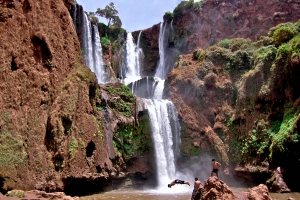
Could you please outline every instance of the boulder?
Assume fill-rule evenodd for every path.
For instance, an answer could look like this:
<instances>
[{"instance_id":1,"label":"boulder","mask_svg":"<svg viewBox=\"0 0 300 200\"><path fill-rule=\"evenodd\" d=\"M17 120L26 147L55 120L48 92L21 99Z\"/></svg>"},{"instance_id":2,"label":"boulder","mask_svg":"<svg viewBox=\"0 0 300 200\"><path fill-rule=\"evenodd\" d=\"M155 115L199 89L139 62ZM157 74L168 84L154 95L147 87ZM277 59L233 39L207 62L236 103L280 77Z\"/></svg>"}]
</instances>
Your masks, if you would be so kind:
<instances>
[{"instance_id":1,"label":"boulder","mask_svg":"<svg viewBox=\"0 0 300 200\"><path fill-rule=\"evenodd\" d=\"M277 168L273 173L272 177L269 179L267 183L269 187L270 191L278 193L288 193L292 191L288 188L288 187L283 178L283 174L284 170L280 167L277 167Z\"/></svg>"}]
</instances>

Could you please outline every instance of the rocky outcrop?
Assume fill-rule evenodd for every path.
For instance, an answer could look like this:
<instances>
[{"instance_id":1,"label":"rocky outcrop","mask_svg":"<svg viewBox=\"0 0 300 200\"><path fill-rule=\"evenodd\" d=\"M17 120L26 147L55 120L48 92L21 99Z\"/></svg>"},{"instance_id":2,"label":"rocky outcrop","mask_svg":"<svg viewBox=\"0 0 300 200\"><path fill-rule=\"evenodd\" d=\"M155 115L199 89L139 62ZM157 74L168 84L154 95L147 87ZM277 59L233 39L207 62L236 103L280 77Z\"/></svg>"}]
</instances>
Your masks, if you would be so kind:
<instances>
[{"instance_id":1,"label":"rocky outcrop","mask_svg":"<svg viewBox=\"0 0 300 200\"><path fill-rule=\"evenodd\" d=\"M180 55L174 69L169 73L165 83L164 96L172 100L176 106L182 123L182 151L190 155L206 153L217 155L225 166L229 166L230 162L241 165L231 167L225 171L253 181L265 182L271 174L270 170L279 165L289 168L290 174L286 179L287 185L297 185L292 177L296 169L295 164L299 155L296 150L299 146L298 136L299 112L299 100L300 92L295 75L299 76L299 70L293 66L299 66L297 50L293 47L299 43L299 22L294 24L290 23L279 25L275 28L271 29L268 36L262 37L256 42L246 39L239 38L230 40L225 40L205 50L197 49L192 54ZM285 29L295 31L285 38ZM288 152L293 151L293 156ZM287 49L283 50L286 44Z\"/></svg>"},{"instance_id":2,"label":"rocky outcrop","mask_svg":"<svg viewBox=\"0 0 300 200\"><path fill-rule=\"evenodd\" d=\"M292 191L288 188L288 187L284 180L283 175L283 171L281 167L277 167L277 168L273 173L272 177L267 181L267 185L269 185L270 190L273 192L288 193Z\"/></svg>"},{"instance_id":3,"label":"rocky outcrop","mask_svg":"<svg viewBox=\"0 0 300 200\"><path fill-rule=\"evenodd\" d=\"M255 41L260 36L265 35L271 27L276 26L277 24L289 21L294 22L300 18L299 13L300 6L298 1L285 1L281 0L277 2L258 0L238 0L225 1L221 0L207 0L202 3L193 4L194 6L189 5L187 1L181 2L174 11L174 18L175 44L184 52L190 52L197 48L206 48L226 38L239 38L237 37L250 38ZM186 41L183 44L182 41Z\"/></svg>"},{"instance_id":4,"label":"rocky outcrop","mask_svg":"<svg viewBox=\"0 0 300 200\"><path fill-rule=\"evenodd\" d=\"M235 200L239 199L248 200L272 200L272 199L269 193L267 186L263 184L261 184L255 187L250 188L247 192L241 192L233 193L229 186L227 186L227 184L215 177L210 177L205 181L204 188L200 187L196 193L192 198L192 200L201 200L218 199Z\"/></svg>"},{"instance_id":5,"label":"rocky outcrop","mask_svg":"<svg viewBox=\"0 0 300 200\"><path fill-rule=\"evenodd\" d=\"M114 179L121 183L127 177L137 181L149 179L155 168L152 163L151 140L147 130L147 113L143 112L141 103L132 94L128 88L120 84L98 85L95 75L83 63L80 45L69 10L74 6L74 1L64 0L47 0L35 1L31 0L13 1L7 0L0 3L0 99L0 192L4 193L8 190L16 188L26 190L38 189L49 192L63 191L70 195L81 195L105 189ZM141 165L133 167L133 160ZM142 143L139 138L144 138Z\"/></svg>"},{"instance_id":6,"label":"rocky outcrop","mask_svg":"<svg viewBox=\"0 0 300 200\"><path fill-rule=\"evenodd\" d=\"M73 197L65 195L63 192L61 192L47 193L43 191L35 190L28 191L18 190L11 190L13 191L9 191L5 196L0 194L0 196L1 200L19 200L20 198L23 199L41 199L46 200L50 199L55 200L79 200L79 197Z\"/></svg>"},{"instance_id":7,"label":"rocky outcrop","mask_svg":"<svg viewBox=\"0 0 300 200\"><path fill-rule=\"evenodd\" d=\"M269 192L267 186L263 184L260 184L259 186L251 188L246 194L247 198L247 199L252 200L272 200L271 195L270 197Z\"/></svg>"}]
</instances>

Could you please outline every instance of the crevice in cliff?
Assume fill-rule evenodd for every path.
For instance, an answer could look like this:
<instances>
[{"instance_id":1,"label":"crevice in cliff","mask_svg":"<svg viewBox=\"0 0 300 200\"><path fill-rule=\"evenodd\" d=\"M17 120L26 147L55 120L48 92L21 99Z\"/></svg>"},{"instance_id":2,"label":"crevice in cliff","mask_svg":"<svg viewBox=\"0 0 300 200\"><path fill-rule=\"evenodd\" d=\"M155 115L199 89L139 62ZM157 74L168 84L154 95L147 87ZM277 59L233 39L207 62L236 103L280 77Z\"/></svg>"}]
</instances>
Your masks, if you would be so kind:
<instances>
[{"instance_id":1,"label":"crevice in cliff","mask_svg":"<svg viewBox=\"0 0 300 200\"><path fill-rule=\"evenodd\" d=\"M92 156L94 151L96 148L95 147L95 143L92 141L90 141L87 146L86 149L86 155L87 157L91 157Z\"/></svg>"},{"instance_id":2,"label":"crevice in cliff","mask_svg":"<svg viewBox=\"0 0 300 200\"><path fill-rule=\"evenodd\" d=\"M64 128L64 133L66 136L69 132L72 126L72 122L69 118L65 117L62 117L62 124Z\"/></svg>"},{"instance_id":3,"label":"crevice in cliff","mask_svg":"<svg viewBox=\"0 0 300 200\"><path fill-rule=\"evenodd\" d=\"M104 180L104 178L98 178L93 181L90 180L85 178L77 179L73 177L69 177L69 178L63 180L65 187L64 191L66 195L75 196L81 196L90 195L104 190L105 185L103 184L107 181Z\"/></svg>"},{"instance_id":4,"label":"crevice in cliff","mask_svg":"<svg viewBox=\"0 0 300 200\"><path fill-rule=\"evenodd\" d=\"M52 133L52 126L50 120L50 116L47 121L46 132L45 138L44 141L46 147L48 151L54 150L53 149L53 145L54 135Z\"/></svg>"},{"instance_id":5,"label":"crevice in cliff","mask_svg":"<svg viewBox=\"0 0 300 200\"><path fill-rule=\"evenodd\" d=\"M35 36L32 39L32 41L34 49L33 48L34 53L34 57L37 63L42 63L45 67L50 68L52 67L52 57L51 52L47 44L44 39L39 38L41 37Z\"/></svg>"},{"instance_id":6,"label":"crevice in cliff","mask_svg":"<svg viewBox=\"0 0 300 200\"><path fill-rule=\"evenodd\" d=\"M31 11L32 6L30 4L29 0L25 0L23 4L23 5L22 9L25 14L26 14L30 11Z\"/></svg>"},{"instance_id":7,"label":"crevice in cliff","mask_svg":"<svg viewBox=\"0 0 300 200\"><path fill-rule=\"evenodd\" d=\"M15 57L12 57L11 66L11 70L14 71L18 70L18 67L15 61Z\"/></svg>"}]
</instances>

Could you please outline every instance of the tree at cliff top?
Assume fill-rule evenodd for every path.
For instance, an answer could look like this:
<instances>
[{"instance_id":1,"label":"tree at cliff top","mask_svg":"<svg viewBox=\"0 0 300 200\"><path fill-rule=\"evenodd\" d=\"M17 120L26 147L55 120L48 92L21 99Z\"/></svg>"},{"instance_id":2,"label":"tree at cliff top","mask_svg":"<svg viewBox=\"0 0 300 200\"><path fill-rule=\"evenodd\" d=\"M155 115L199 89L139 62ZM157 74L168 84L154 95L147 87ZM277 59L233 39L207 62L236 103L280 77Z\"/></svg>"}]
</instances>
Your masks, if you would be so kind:
<instances>
[{"instance_id":1,"label":"tree at cliff top","mask_svg":"<svg viewBox=\"0 0 300 200\"><path fill-rule=\"evenodd\" d=\"M110 27L112 24L115 27L119 27L119 29L122 25L122 23L118 15L118 12L113 2L112 2L103 9L98 8L96 12L99 16L106 18L108 22L107 26Z\"/></svg>"}]
</instances>

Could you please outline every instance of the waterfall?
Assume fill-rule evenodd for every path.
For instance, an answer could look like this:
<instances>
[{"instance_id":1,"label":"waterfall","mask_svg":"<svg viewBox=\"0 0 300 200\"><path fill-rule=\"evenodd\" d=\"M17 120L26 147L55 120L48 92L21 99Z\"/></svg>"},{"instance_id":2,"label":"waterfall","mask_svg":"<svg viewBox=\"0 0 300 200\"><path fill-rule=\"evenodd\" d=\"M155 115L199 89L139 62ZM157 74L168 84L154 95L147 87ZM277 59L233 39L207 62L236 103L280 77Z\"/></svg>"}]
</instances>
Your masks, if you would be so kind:
<instances>
[{"instance_id":1,"label":"waterfall","mask_svg":"<svg viewBox=\"0 0 300 200\"><path fill-rule=\"evenodd\" d=\"M145 99L144 100L149 113L150 123L152 133L152 137L156 154L156 163L157 167L158 187L165 187L166 183L168 183L175 175L176 169L175 167L173 146L173 137L170 119L175 116L169 116L173 114L168 112L168 107L173 106L173 103L167 100Z\"/></svg>"},{"instance_id":2,"label":"waterfall","mask_svg":"<svg viewBox=\"0 0 300 200\"><path fill-rule=\"evenodd\" d=\"M76 22L77 18L76 20L77 16L77 4L76 0L74 2L75 6L74 4L73 18L73 21L75 29L76 31Z\"/></svg>"},{"instance_id":3,"label":"waterfall","mask_svg":"<svg viewBox=\"0 0 300 200\"><path fill-rule=\"evenodd\" d=\"M166 75L165 62L165 49L164 40L165 30L166 24L164 27L164 23L160 23L159 41L159 55L160 57L158 67L156 72L155 77L158 77L162 79L165 79Z\"/></svg>"},{"instance_id":4,"label":"waterfall","mask_svg":"<svg viewBox=\"0 0 300 200\"><path fill-rule=\"evenodd\" d=\"M100 38L99 34L98 27L97 25L93 25L93 53L94 63L93 70L91 67L91 70L95 73L98 80L98 83L105 83L107 82L106 78L107 79L104 66L102 55L102 47L100 42Z\"/></svg>"},{"instance_id":5,"label":"waterfall","mask_svg":"<svg viewBox=\"0 0 300 200\"><path fill-rule=\"evenodd\" d=\"M160 24L159 41L159 52L160 58L157 70L154 77L146 77L142 78L140 72L141 66L140 58L141 54L140 41L141 31L138 35L137 45L134 45L131 33L128 32L126 44L126 58L123 58L125 63L121 70L124 74L125 79L123 79L123 83L129 86L134 94L142 98L148 111L150 123L152 139L154 144L157 173L158 187L160 189L165 189L167 183L176 178L176 167L175 163L180 153L179 146L181 141L180 138L180 133L181 129L178 118L178 114L174 105L171 101L163 98L163 93L166 74L169 73L165 67L165 47L164 43L165 31L165 27L163 23Z\"/></svg>"},{"instance_id":6,"label":"waterfall","mask_svg":"<svg viewBox=\"0 0 300 200\"><path fill-rule=\"evenodd\" d=\"M87 15L82 10L84 18L83 19L83 49L84 61L85 65L91 68L94 66L93 51L92 39L91 28L91 24L89 20L88 19Z\"/></svg>"},{"instance_id":7,"label":"waterfall","mask_svg":"<svg viewBox=\"0 0 300 200\"><path fill-rule=\"evenodd\" d=\"M92 72L94 72L97 78L99 84L100 83L104 83L108 82L108 73L106 73L103 61L102 54L102 48L101 46L99 33L97 25L92 26L90 21L88 19L87 15L82 10L84 16L83 21L83 46L84 64L90 68Z\"/></svg>"},{"instance_id":8,"label":"waterfall","mask_svg":"<svg viewBox=\"0 0 300 200\"><path fill-rule=\"evenodd\" d=\"M125 80L124 78L123 83L127 85L128 84L134 81L141 79L140 70L140 64L141 54L142 50L136 45L135 46L133 39L132 34L130 31L127 35L126 46L126 64L124 72L125 74L124 73Z\"/></svg>"}]
</instances>

